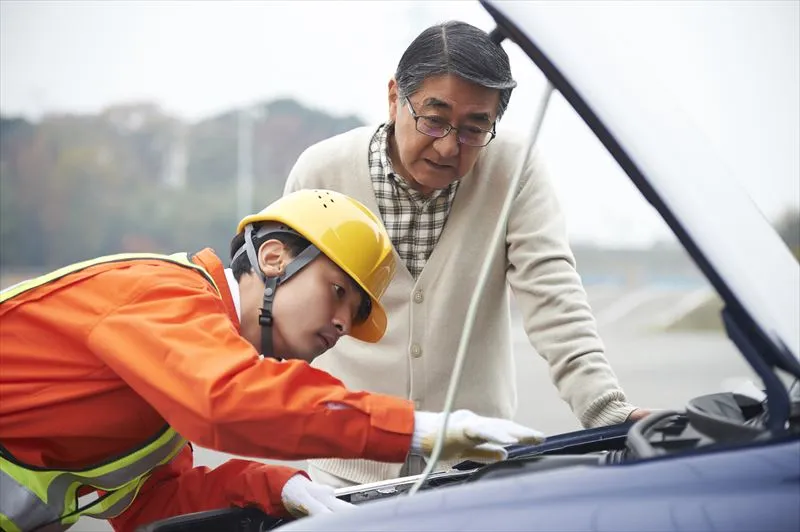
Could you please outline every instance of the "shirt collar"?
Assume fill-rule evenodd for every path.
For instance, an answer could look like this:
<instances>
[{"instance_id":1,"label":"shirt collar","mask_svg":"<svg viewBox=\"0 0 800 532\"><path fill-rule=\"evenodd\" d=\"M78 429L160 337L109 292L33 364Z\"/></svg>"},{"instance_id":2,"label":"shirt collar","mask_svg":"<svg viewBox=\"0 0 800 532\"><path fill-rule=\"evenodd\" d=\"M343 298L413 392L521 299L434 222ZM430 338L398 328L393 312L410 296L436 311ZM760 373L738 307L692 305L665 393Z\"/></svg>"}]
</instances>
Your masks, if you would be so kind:
<instances>
[{"instance_id":1,"label":"shirt collar","mask_svg":"<svg viewBox=\"0 0 800 532\"><path fill-rule=\"evenodd\" d=\"M240 323L242 318L241 313L241 308L239 288L239 284L236 280L231 269L227 267L224 271L228 286L230 290L231 297L233 301L235 307L236 313Z\"/></svg>"},{"instance_id":2,"label":"shirt collar","mask_svg":"<svg viewBox=\"0 0 800 532\"><path fill-rule=\"evenodd\" d=\"M387 176L397 177L392 164L389 154L389 143L388 141L390 128L389 124L384 124L380 129L378 133L378 151L380 159L380 163L384 171ZM404 179L400 179L401 182L404 182Z\"/></svg>"}]
</instances>

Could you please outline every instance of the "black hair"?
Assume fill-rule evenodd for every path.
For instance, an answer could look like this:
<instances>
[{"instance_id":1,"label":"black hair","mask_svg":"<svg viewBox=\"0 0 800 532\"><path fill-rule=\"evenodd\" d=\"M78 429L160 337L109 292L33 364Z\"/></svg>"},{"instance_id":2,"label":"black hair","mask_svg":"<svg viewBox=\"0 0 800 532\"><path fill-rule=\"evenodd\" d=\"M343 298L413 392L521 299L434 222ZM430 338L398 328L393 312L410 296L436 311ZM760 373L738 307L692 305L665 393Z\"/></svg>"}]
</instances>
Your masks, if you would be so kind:
<instances>
[{"instance_id":1,"label":"black hair","mask_svg":"<svg viewBox=\"0 0 800 532\"><path fill-rule=\"evenodd\" d=\"M497 118L502 117L510 100L511 93L516 84L511 74L510 62L507 54L501 45L492 40L488 33L467 23L458 21L449 21L429 27L416 37L403 54L396 69L395 78L398 88L398 95L404 99L415 93L426 79L437 75L453 74L478 85L500 90L500 98L497 111Z\"/></svg>"},{"instance_id":2,"label":"black hair","mask_svg":"<svg viewBox=\"0 0 800 532\"><path fill-rule=\"evenodd\" d=\"M255 239L254 247L257 251L262 244L268 240L273 239L280 241L287 247L291 256L295 257L311 244L310 242L301 236L287 233L273 233ZM253 272L253 267L246 253L241 253L236 260L231 263L231 268L235 279L239 282L243 274ZM232 239L230 249L230 255L232 261L235 254L244 244L244 237L245 233L243 230ZM253 233L256 233L262 224L254 224L254 228Z\"/></svg>"}]
</instances>

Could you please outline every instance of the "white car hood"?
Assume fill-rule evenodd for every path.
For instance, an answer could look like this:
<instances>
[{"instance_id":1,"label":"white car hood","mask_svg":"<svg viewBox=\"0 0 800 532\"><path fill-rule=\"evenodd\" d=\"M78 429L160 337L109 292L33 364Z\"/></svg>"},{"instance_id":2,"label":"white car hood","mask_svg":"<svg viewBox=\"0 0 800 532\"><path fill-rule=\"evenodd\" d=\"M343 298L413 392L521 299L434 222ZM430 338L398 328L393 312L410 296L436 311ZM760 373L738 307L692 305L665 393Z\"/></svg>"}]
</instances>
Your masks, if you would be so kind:
<instances>
[{"instance_id":1,"label":"white car hood","mask_svg":"<svg viewBox=\"0 0 800 532\"><path fill-rule=\"evenodd\" d=\"M664 92L658 81L638 67L634 55L600 35L592 10L564 3L550 4L482 1L490 12L494 9L522 33L511 37L525 49L520 40L529 40L544 57L529 47L526 51L593 130L641 191L659 212L729 306L740 306L784 354L800 359L800 266L771 225L725 167L736 162L718 160L708 141L690 121L671 95Z\"/></svg>"}]
</instances>

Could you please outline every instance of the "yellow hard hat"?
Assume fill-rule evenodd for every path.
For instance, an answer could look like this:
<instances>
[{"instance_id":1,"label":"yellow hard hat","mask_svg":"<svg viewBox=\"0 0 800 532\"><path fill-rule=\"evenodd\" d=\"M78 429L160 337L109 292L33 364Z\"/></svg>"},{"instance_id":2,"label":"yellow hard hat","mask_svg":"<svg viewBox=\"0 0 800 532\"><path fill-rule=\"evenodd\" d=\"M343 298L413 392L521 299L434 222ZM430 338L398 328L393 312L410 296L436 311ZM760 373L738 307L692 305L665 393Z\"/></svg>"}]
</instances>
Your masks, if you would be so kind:
<instances>
[{"instance_id":1,"label":"yellow hard hat","mask_svg":"<svg viewBox=\"0 0 800 532\"><path fill-rule=\"evenodd\" d=\"M395 273L396 267L390 238L379 218L360 202L346 195L334 191L316 189L296 191L279 199L258 213L250 215L241 220L237 227L237 233L241 233L249 223L255 224L272 221L284 224L298 233L315 246L365 290L371 300L371 312L365 321L352 327L351 336L366 342L376 342L382 338L387 326L386 312L379 301Z\"/></svg>"}]
</instances>

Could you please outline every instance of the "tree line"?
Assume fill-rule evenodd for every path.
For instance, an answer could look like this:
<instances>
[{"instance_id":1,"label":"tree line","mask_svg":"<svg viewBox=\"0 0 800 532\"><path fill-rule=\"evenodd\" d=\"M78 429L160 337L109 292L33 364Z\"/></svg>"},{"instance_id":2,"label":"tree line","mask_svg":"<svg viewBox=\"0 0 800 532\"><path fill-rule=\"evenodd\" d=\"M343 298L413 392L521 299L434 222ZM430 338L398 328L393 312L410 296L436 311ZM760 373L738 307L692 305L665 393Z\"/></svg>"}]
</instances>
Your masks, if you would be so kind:
<instances>
[{"instance_id":1,"label":"tree line","mask_svg":"<svg viewBox=\"0 0 800 532\"><path fill-rule=\"evenodd\" d=\"M114 106L96 115L47 116L37 122L11 117L0 117L0 268L48 269L110 253L143 251L152 252L192 251L209 245L224 256L239 218L237 200L238 146L241 137L238 112L229 112L192 124L185 123L148 104ZM320 140L363 124L356 116L336 117L303 106L293 100L279 100L256 106L252 127L246 131L251 135L253 189L251 210L258 210L281 195L286 176L302 150Z\"/></svg>"}]
</instances>

